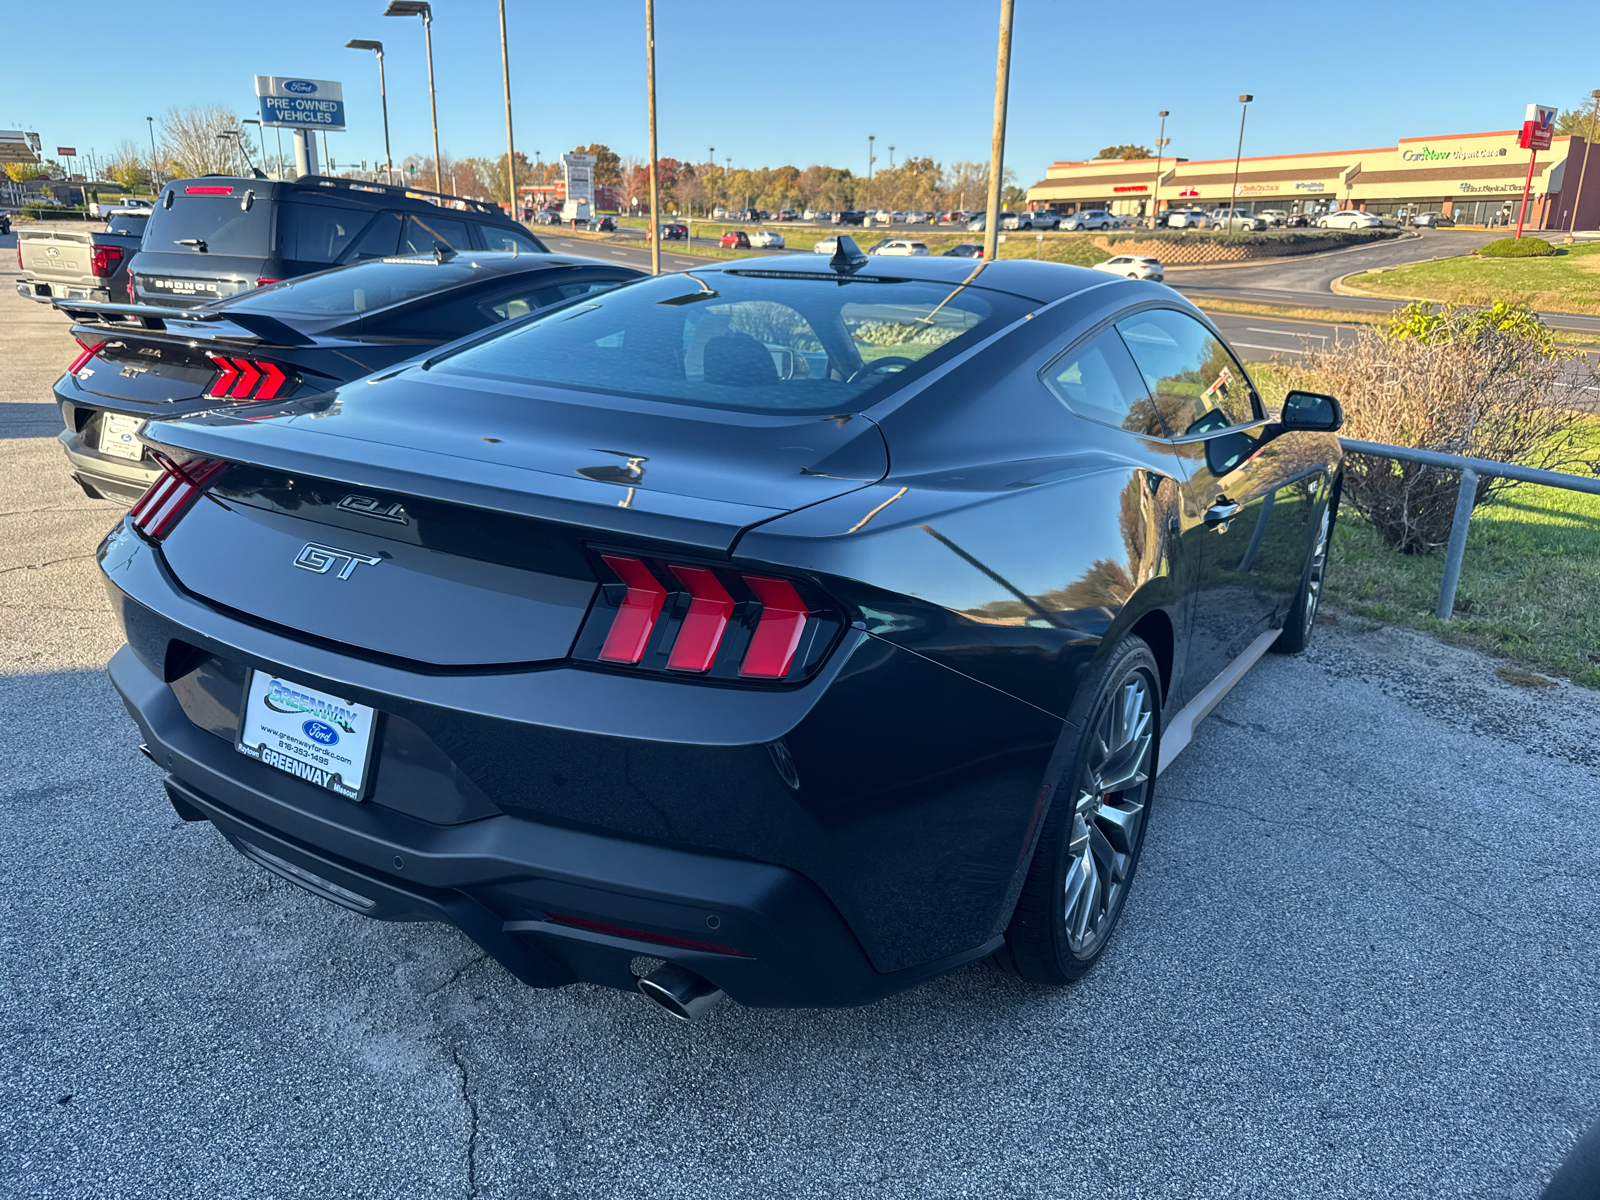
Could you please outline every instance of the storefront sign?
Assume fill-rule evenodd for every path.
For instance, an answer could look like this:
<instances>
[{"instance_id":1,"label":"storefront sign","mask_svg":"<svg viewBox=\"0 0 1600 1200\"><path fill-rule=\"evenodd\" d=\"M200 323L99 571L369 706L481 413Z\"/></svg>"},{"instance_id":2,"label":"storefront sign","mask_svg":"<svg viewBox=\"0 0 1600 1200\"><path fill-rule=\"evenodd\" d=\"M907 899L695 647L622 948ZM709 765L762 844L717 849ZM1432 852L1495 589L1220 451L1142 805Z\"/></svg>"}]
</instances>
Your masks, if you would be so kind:
<instances>
[{"instance_id":1,"label":"storefront sign","mask_svg":"<svg viewBox=\"0 0 1600 1200\"><path fill-rule=\"evenodd\" d=\"M1515 193L1522 190L1522 186L1514 183L1492 184L1477 185L1465 182L1461 182L1458 186L1463 193Z\"/></svg>"},{"instance_id":2,"label":"storefront sign","mask_svg":"<svg viewBox=\"0 0 1600 1200\"><path fill-rule=\"evenodd\" d=\"M1198 197L1200 193L1195 189L1191 188L1182 190L1178 193L1180 197L1189 198Z\"/></svg>"},{"instance_id":3,"label":"storefront sign","mask_svg":"<svg viewBox=\"0 0 1600 1200\"><path fill-rule=\"evenodd\" d=\"M1330 191L1332 190L1324 181L1301 181L1294 184L1295 189L1319 192Z\"/></svg>"},{"instance_id":4,"label":"storefront sign","mask_svg":"<svg viewBox=\"0 0 1600 1200\"><path fill-rule=\"evenodd\" d=\"M1113 193L1145 192L1149 190L1148 185L1135 185L1113 186Z\"/></svg>"},{"instance_id":5,"label":"storefront sign","mask_svg":"<svg viewBox=\"0 0 1600 1200\"><path fill-rule=\"evenodd\" d=\"M1550 149L1554 123L1557 111L1554 107L1531 104L1527 107L1518 145L1522 148L1536 151Z\"/></svg>"},{"instance_id":6,"label":"storefront sign","mask_svg":"<svg viewBox=\"0 0 1600 1200\"><path fill-rule=\"evenodd\" d=\"M1505 146L1471 149L1435 150L1425 146L1419 149L1402 151L1401 159L1408 163L1429 163L1447 160L1458 161L1503 157L1507 156L1508 150Z\"/></svg>"}]
</instances>

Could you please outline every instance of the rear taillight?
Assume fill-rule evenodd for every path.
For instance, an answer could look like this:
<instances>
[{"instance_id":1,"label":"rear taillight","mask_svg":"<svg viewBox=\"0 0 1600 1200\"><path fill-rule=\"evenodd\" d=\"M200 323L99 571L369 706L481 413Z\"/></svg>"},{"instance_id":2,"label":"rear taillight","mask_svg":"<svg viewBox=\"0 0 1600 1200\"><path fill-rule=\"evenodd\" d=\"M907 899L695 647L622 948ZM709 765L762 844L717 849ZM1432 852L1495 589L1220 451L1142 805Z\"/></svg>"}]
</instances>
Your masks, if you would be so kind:
<instances>
[{"instance_id":1,"label":"rear taillight","mask_svg":"<svg viewBox=\"0 0 1600 1200\"><path fill-rule=\"evenodd\" d=\"M171 531L227 465L223 460L193 459L181 464L153 451L153 456L163 468L163 474L131 509L130 516L135 529L152 540L160 541Z\"/></svg>"},{"instance_id":2,"label":"rear taillight","mask_svg":"<svg viewBox=\"0 0 1600 1200\"><path fill-rule=\"evenodd\" d=\"M262 287L282 281L278 278L264 277L258 277L256 281L256 287Z\"/></svg>"},{"instance_id":3,"label":"rear taillight","mask_svg":"<svg viewBox=\"0 0 1600 1200\"><path fill-rule=\"evenodd\" d=\"M204 393L205 398L261 401L275 399L287 390L288 375L274 363L242 357L226 357L213 354L212 360L219 373Z\"/></svg>"},{"instance_id":4,"label":"rear taillight","mask_svg":"<svg viewBox=\"0 0 1600 1200\"><path fill-rule=\"evenodd\" d=\"M94 275L102 277L114 274L121 263L123 256L122 247L110 245L91 245L91 270Z\"/></svg>"},{"instance_id":5,"label":"rear taillight","mask_svg":"<svg viewBox=\"0 0 1600 1200\"><path fill-rule=\"evenodd\" d=\"M232 186L189 185L185 189L185 195L211 195L232 196Z\"/></svg>"},{"instance_id":6,"label":"rear taillight","mask_svg":"<svg viewBox=\"0 0 1600 1200\"><path fill-rule=\"evenodd\" d=\"M746 683L794 682L804 678L819 666L844 623L834 606L805 582L743 571L721 565L693 564L607 550L598 554L603 584L574 651L575 657L625 668Z\"/></svg>"},{"instance_id":7,"label":"rear taillight","mask_svg":"<svg viewBox=\"0 0 1600 1200\"><path fill-rule=\"evenodd\" d=\"M68 369L67 374L74 375L88 363L106 343L100 342L90 345L75 338L81 349L81 353L75 357Z\"/></svg>"}]
</instances>

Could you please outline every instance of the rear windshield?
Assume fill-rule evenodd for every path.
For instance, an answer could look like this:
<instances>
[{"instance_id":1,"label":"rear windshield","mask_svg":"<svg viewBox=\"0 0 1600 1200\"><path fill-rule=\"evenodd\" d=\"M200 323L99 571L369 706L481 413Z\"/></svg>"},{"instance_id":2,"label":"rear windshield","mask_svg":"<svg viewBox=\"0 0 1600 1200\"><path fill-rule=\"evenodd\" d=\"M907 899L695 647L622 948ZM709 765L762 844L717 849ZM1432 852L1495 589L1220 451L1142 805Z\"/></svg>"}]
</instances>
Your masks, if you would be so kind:
<instances>
[{"instance_id":1,"label":"rear windshield","mask_svg":"<svg viewBox=\"0 0 1600 1200\"><path fill-rule=\"evenodd\" d=\"M147 215L129 215L120 214L110 217L107 222L106 233L132 235L137 236L142 235L149 219Z\"/></svg>"},{"instance_id":2,"label":"rear windshield","mask_svg":"<svg viewBox=\"0 0 1600 1200\"><path fill-rule=\"evenodd\" d=\"M262 194L255 195L249 209L243 206L244 188L236 188L238 195L187 195L180 186L172 191L172 203L170 209L159 202L151 214L143 247L151 251L173 253L203 253L198 246L176 244L182 240L197 239L204 244L204 254L261 258L273 255L275 247L273 214L275 206Z\"/></svg>"},{"instance_id":3,"label":"rear windshield","mask_svg":"<svg viewBox=\"0 0 1600 1200\"><path fill-rule=\"evenodd\" d=\"M948 359L1033 306L1008 294L944 283L816 275L778 277L751 272L690 272L646 280L516 327L450 355L441 368L473 374L668 400L707 407L748 411L850 412L866 406L898 385L901 371L920 372Z\"/></svg>"},{"instance_id":4,"label":"rear windshield","mask_svg":"<svg viewBox=\"0 0 1600 1200\"><path fill-rule=\"evenodd\" d=\"M461 284L485 273L468 263L440 263L430 258L374 260L304 276L245 294L227 307L272 313L347 316L359 315Z\"/></svg>"}]
</instances>

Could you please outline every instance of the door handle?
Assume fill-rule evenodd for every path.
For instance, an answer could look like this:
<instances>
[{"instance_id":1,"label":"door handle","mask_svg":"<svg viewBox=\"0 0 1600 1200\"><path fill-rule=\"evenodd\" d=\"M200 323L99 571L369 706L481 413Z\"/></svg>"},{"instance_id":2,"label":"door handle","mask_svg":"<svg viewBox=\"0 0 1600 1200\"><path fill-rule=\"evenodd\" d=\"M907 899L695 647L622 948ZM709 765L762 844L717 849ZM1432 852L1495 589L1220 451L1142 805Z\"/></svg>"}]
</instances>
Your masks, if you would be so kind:
<instances>
[{"instance_id":1,"label":"door handle","mask_svg":"<svg viewBox=\"0 0 1600 1200\"><path fill-rule=\"evenodd\" d=\"M1207 510L1204 516L1204 522L1208 527L1216 529L1219 533L1226 532L1228 522L1241 511L1242 505L1229 499L1225 496L1219 496L1217 502Z\"/></svg>"}]
</instances>

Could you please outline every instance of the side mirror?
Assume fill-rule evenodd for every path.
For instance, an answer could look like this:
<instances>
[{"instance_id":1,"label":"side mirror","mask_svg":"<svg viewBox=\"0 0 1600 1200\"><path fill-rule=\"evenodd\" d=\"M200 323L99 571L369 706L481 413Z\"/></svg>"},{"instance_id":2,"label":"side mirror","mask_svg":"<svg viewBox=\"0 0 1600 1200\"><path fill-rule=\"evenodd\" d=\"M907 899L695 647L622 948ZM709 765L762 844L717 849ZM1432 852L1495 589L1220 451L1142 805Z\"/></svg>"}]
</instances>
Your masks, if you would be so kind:
<instances>
[{"instance_id":1,"label":"side mirror","mask_svg":"<svg viewBox=\"0 0 1600 1200\"><path fill-rule=\"evenodd\" d=\"M1300 431L1335 432L1342 427L1343 421L1342 407L1334 396L1296 390L1288 393L1283 405L1279 423L1284 431Z\"/></svg>"}]
</instances>

